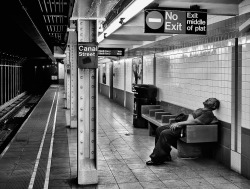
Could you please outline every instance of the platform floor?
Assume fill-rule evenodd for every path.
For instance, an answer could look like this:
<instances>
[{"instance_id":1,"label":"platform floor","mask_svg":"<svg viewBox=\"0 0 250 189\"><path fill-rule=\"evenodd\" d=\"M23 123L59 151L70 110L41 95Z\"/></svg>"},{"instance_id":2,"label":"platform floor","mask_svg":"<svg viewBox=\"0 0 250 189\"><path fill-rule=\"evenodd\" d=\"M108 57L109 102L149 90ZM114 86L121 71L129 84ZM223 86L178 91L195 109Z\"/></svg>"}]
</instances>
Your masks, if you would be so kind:
<instances>
[{"instance_id":1,"label":"platform floor","mask_svg":"<svg viewBox=\"0 0 250 189\"><path fill-rule=\"evenodd\" d=\"M51 86L13 140L6 151L1 155L0 164L0 189L33 189L47 188L54 189L73 189L77 188L104 189L140 189L144 188L149 189L175 188L182 189L208 189L212 188L223 189L250 189L250 181L237 173L212 160L206 159L184 160L176 157L176 151L172 151L173 161L161 166L146 166L145 163L154 146L154 137L149 137L147 129L143 129L133 128L132 121L132 113L103 96L99 95L99 119L98 142L98 165L99 181L98 185L84 186L80 186L76 184L77 166L77 149L76 142L77 129L69 129L68 122L69 110L64 109L63 87Z\"/></svg>"}]
</instances>

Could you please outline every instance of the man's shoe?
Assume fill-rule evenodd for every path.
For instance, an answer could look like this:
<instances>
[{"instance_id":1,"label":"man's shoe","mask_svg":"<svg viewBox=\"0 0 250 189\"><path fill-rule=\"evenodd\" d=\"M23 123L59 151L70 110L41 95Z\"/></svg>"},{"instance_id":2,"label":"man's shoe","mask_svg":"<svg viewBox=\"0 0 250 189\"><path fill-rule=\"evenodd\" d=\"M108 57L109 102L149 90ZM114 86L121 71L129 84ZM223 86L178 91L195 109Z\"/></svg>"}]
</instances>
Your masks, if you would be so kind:
<instances>
[{"instance_id":1,"label":"man's shoe","mask_svg":"<svg viewBox=\"0 0 250 189\"><path fill-rule=\"evenodd\" d=\"M164 163L162 162L154 162L151 160L150 160L146 162L146 165L150 165L148 166L153 165L160 165Z\"/></svg>"}]
</instances>

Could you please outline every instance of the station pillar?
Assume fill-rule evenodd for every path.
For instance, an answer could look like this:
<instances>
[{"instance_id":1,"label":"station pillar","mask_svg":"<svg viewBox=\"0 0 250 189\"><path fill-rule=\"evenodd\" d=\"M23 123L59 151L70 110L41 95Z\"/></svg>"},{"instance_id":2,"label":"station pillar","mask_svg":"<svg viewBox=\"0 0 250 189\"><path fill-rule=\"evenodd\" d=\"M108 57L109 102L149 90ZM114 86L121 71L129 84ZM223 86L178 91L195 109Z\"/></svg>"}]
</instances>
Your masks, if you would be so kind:
<instances>
[{"instance_id":1,"label":"station pillar","mask_svg":"<svg viewBox=\"0 0 250 189\"><path fill-rule=\"evenodd\" d=\"M78 49L78 66L77 89L78 111L77 118L78 116L77 127L78 140L77 149L78 162L77 169L77 176L78 184L81 185L98 184L97 159L97 132L98 114L97 116L98 110L97 111L98 103L98 97L97 93L98 89L97 79L98 75L98 59L97 32L97 20L77 19Z\"/></svg>"},{"instance_id":2,"label":"station pillar","mask_svg":"<svg viewBox=\"0 0 250 189\"><path fill-rule=\"evenodd\" d=\"M70 127L73 128L77 128L77 56L77 45L75 44L71 44L73 45L70 45L70 80L71 92L70 96L71 100L70 111Z\"/></svg>"},{"instance_id":3,"label":"station pillar","mask_svg":"<svg viewBox=\"0 0 250 189\"><path fill-rule=\"evenodd\" d=\"M66 99L65 108L70 109L70 64L69 51L69 47L67 47L65 53L66 53L65 66L65 85Z\"/></svg>"}]
</instances>

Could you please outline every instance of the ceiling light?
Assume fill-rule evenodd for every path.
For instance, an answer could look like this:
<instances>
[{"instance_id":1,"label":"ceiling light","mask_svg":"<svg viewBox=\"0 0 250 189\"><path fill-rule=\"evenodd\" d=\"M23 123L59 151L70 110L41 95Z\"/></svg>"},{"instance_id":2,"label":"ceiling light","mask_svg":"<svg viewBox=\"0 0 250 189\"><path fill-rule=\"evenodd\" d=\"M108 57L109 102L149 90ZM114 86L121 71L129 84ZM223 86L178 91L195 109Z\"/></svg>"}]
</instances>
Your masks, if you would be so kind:
<instances>
[{"instance_id":1,"label":"ceiling light","mask_svg":"<svg viewBox=\"0 0 250 189\"><path fill-rule=\"evenodd\" d=\"M97 42L100 43L103 39L104 41L104 32L107 34L105 36L107 37L112 33L118 29L120 26L121 28L121 18L123 24L130 20L130 19L136 15L147 6L155 0L136 0L132 2L119 16L108 26L102 34L98 36Z\"/></svg>"},{"instance_id":2,"label":"ceiling light","mask_svg":"<svg viewBox=\"0 0 250 189\"><path fill-rule=\"evenodd\" d=\"M67 32L75 32L76 31L75 28L67 28Z\"/></svg>"}]
</instances>

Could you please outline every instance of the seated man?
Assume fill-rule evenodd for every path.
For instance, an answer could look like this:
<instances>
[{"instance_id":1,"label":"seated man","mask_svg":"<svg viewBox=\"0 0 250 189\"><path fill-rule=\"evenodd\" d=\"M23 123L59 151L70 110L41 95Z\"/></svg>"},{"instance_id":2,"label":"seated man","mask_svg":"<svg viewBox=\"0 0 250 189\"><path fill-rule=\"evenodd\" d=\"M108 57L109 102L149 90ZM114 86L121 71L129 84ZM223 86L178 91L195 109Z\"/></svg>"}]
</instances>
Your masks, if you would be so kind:
<instances>
[{"instance_id":1,"label":"seated man","mask_svg":"<svg viewBox=\"0 0 250 189\"><path fill-rule=\"evenodd\" d=\"M155 147L151 155L150 156L151 160L147 161L146 164L149 165L157 165L162 164L167 161L171 161L171 154L170 156L171 146L172 146L176 148L177 146L177 141L180 136L181 132L181 128L185 126L185 125L202 124L209 124L216 118L213 113L212 111L219 108L220 102L215 98L210 98L203 102L204 106L204 108L200 108L196 110L191 114L188 115L186 120L174 123L168 126L166 126L158 127L156 131L155 143Z\"/></svg>"}]
</instances>

